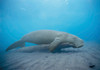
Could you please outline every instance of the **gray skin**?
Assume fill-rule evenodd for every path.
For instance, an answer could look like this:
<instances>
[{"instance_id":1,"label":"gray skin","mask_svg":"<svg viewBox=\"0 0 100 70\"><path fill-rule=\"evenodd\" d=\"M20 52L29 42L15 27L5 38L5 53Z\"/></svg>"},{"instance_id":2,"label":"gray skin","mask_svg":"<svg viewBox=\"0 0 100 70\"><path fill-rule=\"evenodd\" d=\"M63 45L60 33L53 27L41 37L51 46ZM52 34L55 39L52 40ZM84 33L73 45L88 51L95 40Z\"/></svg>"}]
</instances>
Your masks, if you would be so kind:
<instances>
[{"instance_id":1,"label":"gray skin","mask_svg":"<svg viewBox=\"0 0 100 70\"><path fill-rule=\"evenodd\" d=\"M57 47L58 46L61 44L69 44L73 45L73 48L79 48L83 46L84 44L83 40L74 35L64 32L57 31L51 30L38 30L40 31L35 31L28 34L27 34L21 38L22 39L18 41L13 44L6 49L6 51L7 51L20 46L20 47L24 47L25 46L25 42L27 42L37 44L39 45L44 44L50 44L49 47L49 49L51 52L55 50Z\"/></svg>"}]
</instances>

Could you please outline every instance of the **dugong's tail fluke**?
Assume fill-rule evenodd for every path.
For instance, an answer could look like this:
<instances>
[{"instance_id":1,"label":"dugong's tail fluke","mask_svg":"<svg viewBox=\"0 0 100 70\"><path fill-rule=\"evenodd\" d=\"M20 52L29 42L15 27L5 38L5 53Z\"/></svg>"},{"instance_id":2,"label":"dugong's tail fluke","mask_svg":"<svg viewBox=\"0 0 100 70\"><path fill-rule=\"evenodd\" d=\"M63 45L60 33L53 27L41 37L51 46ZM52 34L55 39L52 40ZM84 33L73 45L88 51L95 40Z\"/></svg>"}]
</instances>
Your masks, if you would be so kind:
<instances>
[{"instance_id":1,"label":"dugong's tail fluke","mask_svg":"<svg viewBox=\"0 0 100 70\"><path fill-rule=\"evenodd\" d=\"M20 40L16 42L9 46L6 50L6 51L19 47L24 47L25 46L25 42L24 42Z\"/></svg>"}]
</instances>

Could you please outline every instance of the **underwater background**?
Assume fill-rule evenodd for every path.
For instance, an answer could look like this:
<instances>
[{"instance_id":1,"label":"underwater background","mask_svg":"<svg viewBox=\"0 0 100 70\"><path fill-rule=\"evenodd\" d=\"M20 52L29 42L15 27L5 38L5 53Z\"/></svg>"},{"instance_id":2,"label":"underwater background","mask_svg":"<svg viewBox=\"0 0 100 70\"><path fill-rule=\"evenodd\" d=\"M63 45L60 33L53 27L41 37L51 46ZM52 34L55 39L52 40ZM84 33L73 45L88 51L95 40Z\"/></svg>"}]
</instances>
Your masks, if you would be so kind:
<instances>
[{"instance_id":1,"label":"underwater background","mask_svg":"<svg viewBox=\"0 0 100 70\"><path fill-rule=\"evenodd\" d=\"M100 8L100 0L0 0L0 51L5 51L6 48L10 45L16 41L17 41L26 34L33 31L40 30L54 30L67 32L75 35L81 38L86 42L93 42L100 43ZM26 45L30 45L28 42Z\"/></svg>"},{"instance_id":2,"label":"underwater background","mask_svg":"<svg viewBox=\"0 0 100 70\"><path fill-rule=\"evenodd\" d=\"M0 70L100 70L100 0L0 0ZM37 45L29 43L28 44L27 42L25 47L11 50L12 51L5 52L6 48L15 42L19 40L25 35L33 31L37 31L35 30L55 30L60 31L67 32L71 34L75 35L84 40L85 44L83 47L79 48L74 48L67 46L65 48L62 46L57 46L57 48L53 51L58 51L55 53L53 53L49 51L48 46L42 45ZM60 48L61 52L56 50Z\"/></svg>"}]
</instances>

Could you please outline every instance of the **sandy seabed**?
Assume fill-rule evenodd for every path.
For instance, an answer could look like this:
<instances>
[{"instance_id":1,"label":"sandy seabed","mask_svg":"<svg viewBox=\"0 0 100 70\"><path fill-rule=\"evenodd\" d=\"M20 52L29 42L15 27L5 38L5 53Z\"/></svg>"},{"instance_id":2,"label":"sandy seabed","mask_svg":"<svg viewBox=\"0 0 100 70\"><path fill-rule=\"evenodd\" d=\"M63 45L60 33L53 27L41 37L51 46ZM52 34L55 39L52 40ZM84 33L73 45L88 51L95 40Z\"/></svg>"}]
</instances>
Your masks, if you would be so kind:
<instances>
[{"instance_id":1,"label":"sandy seabed","mask_svg":"<svg viewBox=\"0 0 100 70\"><path fill-rule=\"evenodd\" d=\"M80 48L67 48L63 50L65 51L56 53L50 53L47 48L39 46L34 46L21 48L17 50L12 50L14 51L4 53L1 55L0 56L0 70L100 70L100 45L96 43L92 42L87 42L89 43L86 43L84 47Z\"/></svg>"}]
</instances>

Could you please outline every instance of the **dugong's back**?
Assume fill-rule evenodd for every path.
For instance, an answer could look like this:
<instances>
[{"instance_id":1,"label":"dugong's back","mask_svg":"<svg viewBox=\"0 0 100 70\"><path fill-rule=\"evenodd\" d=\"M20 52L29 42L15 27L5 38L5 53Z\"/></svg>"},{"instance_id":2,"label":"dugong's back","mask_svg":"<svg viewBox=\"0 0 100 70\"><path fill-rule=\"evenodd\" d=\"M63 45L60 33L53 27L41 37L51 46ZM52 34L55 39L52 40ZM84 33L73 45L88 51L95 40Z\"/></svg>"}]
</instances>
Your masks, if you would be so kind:
<instances>
[{"instance_id":1,"label":"dugong's back","mask_svg":"<svg viewBox=\"0 0 100 70\"><path fill-rule=\"evenodd\" d=\"M40 31L35 31L28 34L24 36L21 40L23 40L23 41L37 44L48 44L52 42L56 37L58 33L62 33L58 31L48 30L38 30Z\"/></svg>"}]
</instances>

